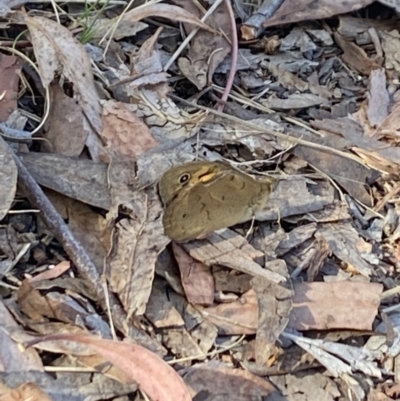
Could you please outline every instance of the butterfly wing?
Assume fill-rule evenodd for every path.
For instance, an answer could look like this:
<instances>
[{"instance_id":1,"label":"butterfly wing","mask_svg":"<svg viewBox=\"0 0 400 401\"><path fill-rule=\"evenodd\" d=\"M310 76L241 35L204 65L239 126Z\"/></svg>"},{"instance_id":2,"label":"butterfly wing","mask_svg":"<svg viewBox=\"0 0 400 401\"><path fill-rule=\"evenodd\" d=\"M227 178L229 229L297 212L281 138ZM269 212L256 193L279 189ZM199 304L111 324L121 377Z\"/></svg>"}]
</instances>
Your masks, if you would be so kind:
<instances>
[{"instance_id":1,"label":"butterfly wing","mask_svg":"<svg viewBox=\"0 0 400 401\"><path fill-rule=\"evenodd\" d=\"M267 201L270 191L270 186L259 182L243 173L231 169L226 171L221 171L200 182L192 187L181 191L166 208L163 220L166 235L176 241L185 241L201 237L213 231L247 221L253 218L255 209L259 204Z\"/></svg>"}]
</instances>

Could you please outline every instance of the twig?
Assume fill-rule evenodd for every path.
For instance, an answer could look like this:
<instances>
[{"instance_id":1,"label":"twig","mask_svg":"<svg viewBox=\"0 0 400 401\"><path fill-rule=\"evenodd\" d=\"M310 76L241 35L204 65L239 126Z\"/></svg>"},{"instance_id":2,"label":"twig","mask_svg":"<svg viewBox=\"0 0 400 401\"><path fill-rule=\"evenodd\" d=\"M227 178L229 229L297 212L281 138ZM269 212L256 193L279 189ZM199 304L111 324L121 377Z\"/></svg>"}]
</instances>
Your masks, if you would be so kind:
<instances>
[{"instance_id":1,"label":"twig","mask_svg":"<svg viewBox=\"0 0 400 401\"><path fill-rule=\"evenodd\" d=\"M50 95L49 88L47 85L45 88L44 86L45 94L45 108L42 119L40 123L31 133L32 135L39 131L45 123L49 115L50 111ZM23 53L14 48L9 48L1 46L0 45L0 50L4 51L9 52L18 56L32 66L32 67L36 72L40 77L40 72L37 66Z\"/></svg>"},{"instance_id":2,"label":"twig","mask_svg":"<svg viewBox=\"0 0 400 401\"><path fill-rule=\"evenodd\" d=\"M263 25L265 21L272 17L275 13L281 6L285 0L264 0L263 4L259 8L241 27L242 37L246 40L251 40L259 36L262 31L264 30Z\"/></svg>"},{"instance_id":3,"label":"twig","mask_svg":"<svg viewBox=\"0 0 400 401\"><path fill-rule=\"evenodd\" d=\"M255 101L255 98L249 99L245 96L241 94L234 91L229 92L229 98L230 98L246 106L249 106L264 113L268 113L275 114L279 115L282 119L307 130L312 133L320 137L324 137L324 135L318 131L310 127L302 121L298 120L295 118L286 116L284 113L278 112L274 110L270 109ZM223 93L223 89L215 84L211 84L211 88L218 92Z\"/></svg>"},{"instance_id":4,"label":"twig","mask_svg":"<svg viewBox=\"0 0 400 401\"><path fill-rule=\"evenodd\" d=\"M218 106L217 111L223 112L225 104L227 100L234 82L234 78L236 73L238 54L238 40L236 26L235 18L231 2L231 0L225 0L226 7L228 12L231 23L231 56L232 58L231 67L225 89L221 99L221 103Z\"/></svg>"},{"instance_id":5,"label":"twig","mask_svg":"<svg viewBox=\"0 0 400 401\"><path fill-rule=\"evenodd\" d=\"M267 128L261 128L255 124L227 114L190 102L170 93L170 97L183 103L201 110L203 110L232 122L236 123L240 126L244 126L248 129L253 131L254 133L247 135L243 135L241 138L249 136L264 134L273 136L277 138L292 142L292 143L297 144L304 145L311 148L327 151L327 152L341 156L348 159L353 160L362 165L365 166L359 157L350 153L335 149L328 146L322 145L302 139L293 137L288 134L277 132Z\"/></svg>"},{"instance_id":6,"label":"twig","mask_svg":"<svg viewBox=\"0 0 400 401\"><path fill-rule=\"evenodd\" d=\"M200 28L196 26L190 33L182 43L171 57L164 67L164 72L167 72L173 63L179 56L187 45L195 35L196 35ZM208 10L201 19L201 22L205 22L207 19L215 10L221 3L224 0L217 0Z\"/></svg>"},{"instance_id":7,"label":"twig","mask_svg":"<svg viewBox=\"0 0 400 401\"><path fill-rule=\"evenodd\" d=\"M105 60L107 52L112 40L116 30L122 19L128 10L135 0L130 0L129 4L125 7L121 14L118 16L117 21L113 25L110 30L108 30L104 36L100 41L99 44L101 45L107 34L110 33L109 39L105 47L103 54L103 57Z\"/></svg>"},{"instance_id":8,"label":"twig","mask_svg":"<svg viewBox=\"0 0 400 401\"><path fill-rule=\"evenodd\" d=\"M381 211L384 206L396 195L400 192L400 184L398 184L398 185L392 188L376 205L373 209L373 210L377 212Z\"/></svg>"},{"instance_id":9,"label":"twig","mask_svg":"<svg viewBox=\"0 0 400 401\"><path fill-rule=\"evenodd\" d=\"M102 306L105 311L107 310L107 305L105 293L100 280L100 276L98 271L80 242L75 239L70 229L53 206L17 155L8 147L18 168L19 180L19 185L33 207L39 209L41 217L46 225L52 232L63 247L64 250L75 265L81 275L91 287ZM109 293L109 302L115 322L121 332L127 335L128 329L128 324L126 321L126 315L113 294ZM0 142L4 140L0 136Z\"/></svg>"},{"instance_id":10,"label":"twig","mask_svg":"<svg viewBox=\"0 0 400 401\"><path fill-rule=\"evenodd\" d=\"M29 141L33 139L32 136L32 132L16 129L8 127L5 123L0 123L0 131L5 134L4 135L11 139L16 141L20 141L22 140L24 141L29 140Z\"/></svg>"}]
</instances>

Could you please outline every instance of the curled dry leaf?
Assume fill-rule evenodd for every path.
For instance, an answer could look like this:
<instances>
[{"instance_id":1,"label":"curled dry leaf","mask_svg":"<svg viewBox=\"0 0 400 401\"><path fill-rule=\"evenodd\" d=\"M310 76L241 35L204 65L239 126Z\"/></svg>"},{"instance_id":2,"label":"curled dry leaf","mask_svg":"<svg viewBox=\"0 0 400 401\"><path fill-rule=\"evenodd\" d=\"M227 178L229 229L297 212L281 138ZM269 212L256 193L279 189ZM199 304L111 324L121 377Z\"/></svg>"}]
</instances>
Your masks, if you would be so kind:
<instances>
[{"instance_id":1,"label":"curled dry leaf","mask_svg":"<svg viewBox=\"0 0 400 401\"><path fill-rule=\"evenodd\" d=\"M346 263L348 268L353 269L364 276L369 277L373 271L373 266L368 262L373 261L371 249L371 245L361 238L353 226L347 222L339 222L334 225L330 223L324 224L320 227L315 235L316 238L323 237L326 241L335 256L343 262Z\"/></svg>"},{"instance_id":2,"label":"curled dry leaf","mask_svg":"<svg viewBox=\"0 0 400 401\"><path fill-rule=\"evenodd\" d=\"M25 383L15 389L11 389L0 396L0 401L22 401L26 400L35 401L53 401L37 384L33 383Z\"/></svg>"},{"instance_id":3,"label":"curled dry leaf","mask_svg":"<svg viewBox=\"0 0 400 401\"><path fill-rule=\"evenodd\" d=\"M202 315L208 320L212 322L218 329L219 333L226 335L247 334L255 334L258 326L258 313L259 311L256 292L252 289L242 295L239 299L229 303L222 303L216 306L209 307L201 310Z\"/></svg>"},{"instance_id":4,"label":"curled dry leaf","mask_svg":"<svg viewBox=\"0 0 400 401\"><path fill-rule=\"evenodd\" d=\"M74 84L74 97L79 103L83 111L91 126L98 135L102 132L101 108L98 95L95 88L90 59L83 46L76 40L68 29L57 23L49 19L38 17L26 17L25 21L32 37L32 42L43 85L47 87L54 78L56 71L60 70L65 77ZM87 145L94 160L98 161L101 151L101 145L99 137L92 133L88 135Z\"/></svg>"},{"instance_id":5,"label":"curled dry leaf","mask_svg":"<svg viewBox=\"0 0 400 401\"><path fill-rule=\"evenodd\" d=\"M344 52L342 56L343 60L351 67L355 69L361 73L361 74L368 75L374 70L380 68L379 64L369 57L365 51L354 43L345 40L342 36L335 32L334 36L335 40L338 45Z\"/></svg>"},{"instance_id":6,"label":"curled dry leaf","mask_svg":"<svg viewBox=\"0 0 400 401\"><path fill-rule=\"evenodd\" d=\"M5 122L13 111L17 109L17 107L19 76L22 65L21 59L14 56L11 56L0 54L0 96L1 100L0 115L0 122Z\"/></svg>"},{"instance_id":7,"label":"curled dry leaf","mask_svg":"<svg viewBox=\"0 0 400 401\"><path fill-rule=\"evenodd\" d=\"M131 219L121 219L115 227L113 248L107 260L110 267L110 285L113 291L117 293L129 317L134 314L141 315L145 312L146 305L150 295L154 276L155 266L158 255L165 247L169 241L163 233L163 226L160 218L162 207L160 200L154 190L150 188L147 192L141 191L134 192L132 206Z\"/></svg>"},{"instance_id":8,"label":"curled dry leaf","mask_svg":"<svg viewBox=\"0 0 400 401\"><path fill-rule=\"evenodd\" d=\"M217 20L212 14L207 21L214 29L224 32L224 36L209 32L201 31L197 33L193 39L187 55L179 58L178 63L180 69L185 76L199 89L203 89L212 80L211 78L218 66L230 52L230 45L227 39L231 37L231 23L225 2L222 2L217 8L214 13L218 18ZM199 8L193 3L182 0L173 0L177 3L186 8L190 8L195 12L199 12ZM193 25L185 25L185 29L188 34L194 29Z\"/></svg>"},{"instance_id":9,"label":"curled dry leaf","mask_svg":"<svg viewBox=\"0 0 400 401\"><path fill-rule=\"evenodd\" d=\"M173 21L177 21L189 23L200 27L208 31L213 32L214 35L219 34L212 29L193 14L186 10L180 7L174 5L159 3L154 3L152 4L147 4L141 7L137 7L132 10L128 12L123 16L122 21L138 21L150 17L160 17L170 19Z\"/></svg>"},{"instance_id":10,"label":"curled dry leaf","mask_svg":"<svg viewBox=\"0 0 400 401\"><path fill-rule=\"evenodd\" d=\"M287 24L303 20L328 18L340 14L344 14L348 12L353 12L364 7L365 7L373 2L373 0L353 0L349 1L343 0L335 2L328 0L318 0L317 3L313 0L302 0L300 1L286 1L278 10L275 15L264 23L264 27L268 27L283 24Z\"/></svg>"},{"instance_id":11,"label":"curled dry leaf","mask_svg":"<svg viewBox=\"0 0 400 401\"><path fill-rule=\"evenodd\" d=\"M33 349L23 349L15 339L13 336L14 333L22 330L13 317L10 312L2 302L0 302L0 321L2 330L0 330L0 357L2 368L2 373L9 372L13 372L17 371L21 373L28 371L44 371L43 363L42 362L37 351Z\"/></svg>"},{"instance_id":12,"label":"curled dry leaf","mask_svg":"<svg viewBox=\"0 0 400 401\"><path fill-rule=\"evenodd\" d=\"M177 244L173 242L173 251L179 266L182 284L187 298L190 303L205 305L212 305L214 300L214 281L210 271L210 267L202 263L195 260L191 257Z\"/></svg>"},{"instance_id":13,"label":"curled dry leaf","mask_svg":"<svg viewBox=\"0 0 400 401\"><path fill-rule=\"evenodd\" d=\"M191 401L192 399L187 388L182 379L175 371L156 354L136 344L132 344L86 336L74 335L51 335L33 341L27 344L32 345L45 341L69 341L84 344L101 355L120 369L133 381L137 383L150 398L151 400L164 401Z\"/></svg>"},{"instance_id":14,"label":"curled dry leaf","mask_svg":"<svg viewBox=\"0 0 400 401\"><path fill-rule=\"evenodd\" d=\"M252 288L256 292L258 304L258 325L256 339L254 347L255 349L255 359L258 364L268 364L268 360L274 353L276 346L276 342L288 324L292 301L291 300L293 294L289 284L286 285L287 289L282 285L269 282L268 280L258 278L251 281ZM281 265L281 273L288 274L286 266Z\"/></svg>"}]
</instances>

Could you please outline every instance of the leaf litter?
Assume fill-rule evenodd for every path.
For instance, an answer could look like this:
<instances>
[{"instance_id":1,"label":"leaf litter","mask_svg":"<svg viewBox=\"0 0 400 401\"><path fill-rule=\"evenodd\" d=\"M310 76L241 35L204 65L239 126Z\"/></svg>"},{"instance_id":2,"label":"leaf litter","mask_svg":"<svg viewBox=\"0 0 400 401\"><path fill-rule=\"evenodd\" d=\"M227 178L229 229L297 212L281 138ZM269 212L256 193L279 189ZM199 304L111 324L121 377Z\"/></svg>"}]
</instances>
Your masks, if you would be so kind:
<instances>
[{"instance_id":1,"label":"leaf litter","mask_svg":"<svg viewBox=\"0 0 400 401\"><path fill-rule=\"evenodd\" d=\"M398 277L400 247L398 117L399 45L397 2L319 2L285 0L283 6L237 2L175 2L171 4L160 2L136 3L130 8L123 2L46 4L40 17L33 3L7 1L1 5L0 82L0 167L2 222L0 229L1 399L116 399L120 397L160 400L218 399L245 400L396 399L399 386L396 367L399 354ZM278 182L267 204L255 215L255 221L217 231L204 238L181 244L171 244L162 227L163 206L157 192L157 181L170 167L198 159L227 162L257 178L272 174ZM236 46L236 28L242 36Z\"/></svg>"}]
</instances>

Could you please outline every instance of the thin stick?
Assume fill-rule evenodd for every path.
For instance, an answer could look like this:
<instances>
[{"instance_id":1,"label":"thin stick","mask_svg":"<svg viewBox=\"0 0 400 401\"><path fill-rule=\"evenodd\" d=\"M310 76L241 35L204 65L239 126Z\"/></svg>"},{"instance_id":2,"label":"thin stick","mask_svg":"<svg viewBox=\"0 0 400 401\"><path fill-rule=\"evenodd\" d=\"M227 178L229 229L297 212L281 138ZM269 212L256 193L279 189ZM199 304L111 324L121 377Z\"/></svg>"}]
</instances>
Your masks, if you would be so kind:
<instances>
[{"instance_id":1,"label":"thin stick","mask_svg":"<svg viewBox=\"0 0 400 401\"><path fill-rule=\"evenodd\" d=\"M231 54L232 58L231 67L225 89L223 94L221 98L221 102L218 106L217 111L223 112L225 104L232 88L237 67L238 51L238 38L237 34L235 18L234 13L232 7L231 0L225 0L226 7L228 11L229 16L231 23Z\"/></svg>"},{"instance_id":2,"label":"thin stick","mask_svg":"<svg viewBox=\"0 0 400 401\"><path fill-rule=\"evenodd\" d=\"M255 124L227 114L187 101L175 95L171 94L170 93L170 97L191 106L208 112L230 121L234 122L251 130L259 134L264 134L273 136L277 138L289 141L293 143L303 145L312 148L321 150L344 157L348 159L353 160L364 166L360 158L352 154L329 147L305 140L297 138L291 137L290 135L277 132L267 128L261 128ZM249 136L256 135L251 133L250 135L244 135L239 139Z\"/></svg>"},{"instance_id":3,"label":"thin stick","mask_svg":"<svg viewBox=\"0 0 400 401\"><path fill-rule=\"evenodd\" d=\"M80 242L75 239L70 229L53 206L17 155L8 147L18 168L19 180L19 185L25 195L29 200L32 206L40 210L41 217L46 225L58 240L67 254L78 270L81 275L91 287L102 306L105 311L107 311L107 302L103 287L101 283L99 272ZM109 302L113 317L119 329L126 335L128 331L128 325L125 312L123 311L114 295L109 292ZM0 141L4 140L0 136Z\"/></svg>"},{"instance_id":4,"label":"thin stick","mask_svg":"<svg viewBox=\"0 0 400 401\"><path fill-rule=\"evenodd\" d=\"M196 35L200 28L196 26L190 33L187 37L178 48L169 60L165 65L164 68L164 72L167 72L173 63L179 56L187 45L195 35ZM201 22L205 22L210 15L214 12L217 7L221 4L223 0L217 0L208 10L201 19Z\"/></svg>"},{"instance_id":5,"label":"thin stick","mask_svg":"<svg viewBox=\"0 0 400 401\"><path fill-rule=\"evenodd\" d=\"M382 209L390 200L391 199L400 192L400 184L391 189L376 205L373 209L376 212L380 212Z\"/></svg>"},{"instance_id":6,"label":"thin stick","mask_svg":"<svg viewBox=\"0 0 400 401\"><path fill-rule=\"evenodd\" d=\"M45 123L49 115L50 111L50 95L48 86L46 86L45 88L44 86L45 94L45 109L44 114L39 125L31 132L32 135L39 131ZM16 55L20 57L32 66L33 69L35 70L39 77L41 76L38 67L23 53L14 48L9 48L1 46L0 45L0 50L6 51Z\"/></svg>"}]
</instances>

